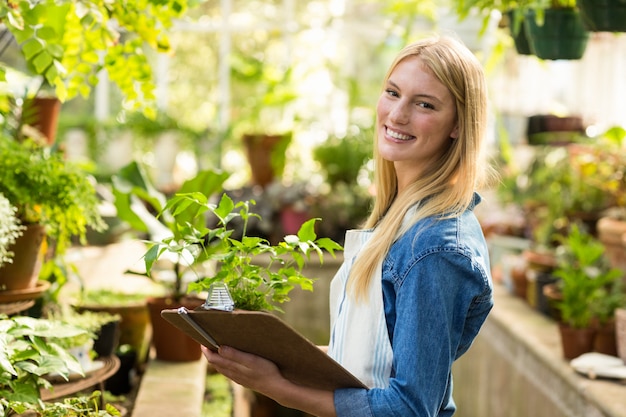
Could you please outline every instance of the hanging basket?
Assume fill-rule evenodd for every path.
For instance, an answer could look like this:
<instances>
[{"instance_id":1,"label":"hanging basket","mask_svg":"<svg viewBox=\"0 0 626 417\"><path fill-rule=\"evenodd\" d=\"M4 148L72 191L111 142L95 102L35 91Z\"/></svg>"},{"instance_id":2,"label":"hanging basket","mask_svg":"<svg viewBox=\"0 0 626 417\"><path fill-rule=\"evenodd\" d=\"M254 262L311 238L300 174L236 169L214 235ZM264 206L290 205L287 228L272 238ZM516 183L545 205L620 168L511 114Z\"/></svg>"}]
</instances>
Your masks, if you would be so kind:
<instances>
[{"instance_id":1,"label":"hanging basket","mask_svg":"<svg viewBox=\"0 0 626 417\"><path fill-rule=\"evenodd\" d=\"M589 33L583 25L582 18L576 9L570 8L563 9L544 9L544 20L541 25L537 18L536 10L531 10L527 11L525 16L526 26L526 34L529 40L531 49L537 57L546 60L575 60L583 57L589 37Z\"/></svg>"},{"instance_id":2,"label":"hanging basket","mask_svg":"<svg viewBox=\"0 0 626 417\"><path fill-rule=\"evenodd\" d=\"M517 53L521 55L535 55L531 48L530 43L526 34L526 23L522 12L518 10L510 10L505 13L508 19L510 35L512 37Z\"/></svg>"},{"instance_id":3,"label":"hanging basket","mask_svg":"<svg viewBox=\"0 0 626 417\"><path fill-rule=\"evenodd\" d=\"M587 30L597 32L626 32L626 0L577 0L577 5L583 20L583 23Z\"/></svg>"}]
</instances>

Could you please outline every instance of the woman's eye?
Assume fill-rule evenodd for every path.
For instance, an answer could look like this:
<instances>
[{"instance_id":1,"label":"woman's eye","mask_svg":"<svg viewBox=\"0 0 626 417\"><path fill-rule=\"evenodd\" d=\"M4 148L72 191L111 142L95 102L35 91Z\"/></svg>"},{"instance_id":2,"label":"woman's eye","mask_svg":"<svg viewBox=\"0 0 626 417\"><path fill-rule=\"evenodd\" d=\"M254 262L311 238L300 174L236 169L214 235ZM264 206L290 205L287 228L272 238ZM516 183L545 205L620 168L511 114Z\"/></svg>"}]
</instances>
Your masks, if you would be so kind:
<instances>
[{"instance_id":1,"label":"woman's eye","mask_svg":"<svg viewBox=\"0 0 626 417\"><path fill-rule=\"evenodd\" d=\"M432 104L425 102L418 102L417 105L424 108L429 109L434 109L434 106Z\"/></svg>"},{"instance_id":2,"label":"woman's eye","mask_svg":"<svg viewBox=\"0 0 626 417\"><path fill-rule=\"evenodd\" d=\"M398 97L399 95L396 91L389 89L385 90L386 93L394 97Z\"/></svg>"}]
</instances>

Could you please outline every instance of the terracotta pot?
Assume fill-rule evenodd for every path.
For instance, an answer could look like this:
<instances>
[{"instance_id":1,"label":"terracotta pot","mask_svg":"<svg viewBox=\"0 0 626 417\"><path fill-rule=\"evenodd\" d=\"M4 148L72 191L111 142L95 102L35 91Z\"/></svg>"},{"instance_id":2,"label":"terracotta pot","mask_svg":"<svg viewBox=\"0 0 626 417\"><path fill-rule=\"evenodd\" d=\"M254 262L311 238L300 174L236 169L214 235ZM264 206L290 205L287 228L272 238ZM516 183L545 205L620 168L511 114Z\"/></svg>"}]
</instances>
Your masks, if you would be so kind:
<instances>
[{"instance_id":1,"label":"terracotta pot","mask_svg":"<svg viewBox=\"0 0 626 417\"><path fill-rule=\"evenodd\" d=\"M149 298L147 303L150 314L153 332L152 344L155 350L156 359L165 361L180 362L199 360L202 354L200 344L172 325L161 317L161 311L165 309L174 309L184 306L191 310L196 308L203 304L204 300L196 297L185 297L179 302L167 297L156 297Z\"/></svg>"},{"instance_id":2,"label":"terracotta pot","mask_svg":"<svg viewBox=\"0 0 626 417\"><path fill-rule=\"evenodd\" d=\"M61 101L55 97L36 97L27 101L25 108L32 113L33 120L30 123L45 136L49 145L55 143L58 122L58 118L61 108Z\"/></svg>"},{"instance_id":3,"label":"terracotta pot","mask_svg":"<svg viewBox=\"0 0 626 417\"><path fill-rule=\"evenodd\" d=\"M616 310L615 315L615 323L616 339L617 355L621 358L626 366L626 308L621 308Z\"/></svg>"},{"instance_id":4,"label":"terracotta pot","mask_svg":"<svg viewBox=\"0 0 626 417\"><path fill-rule=\"evenodd\" d=\"M43 260L43 253L41 249L45 234L45 228L40 225L36 224L27 226L27 228L11 247L10 250L14 253L13 262L4 264L0 269L0 290L20 290L34 287L36 285Z\"/></svg>"},{"instance_id":5,"label":"terracotta pot","mask_svg":"<svg viewBox=\"0 0 626 417\"><path fill-rule=\"evenodd\" d=\"M551 252L541 252L530 250L523 251L523 256L527 263L528 267L544 272L552 272L557 265L557 262L555 254Z\"/></svg>"},{"instance_id":6,"label":"terracotta pot","mask_svg":"<svg viewBox=\"0 0 626 417\"><path fill-rule=\"evenodd\" d=\"M596 333L594 338L593 351L600 353L613 356L617 356L616 327L615 321L611 320L603 325L599 325L596 330Z\"/></svg>"},{"instance_id":7,"label":"terracotta pot","mask_svg":"<svg viewBox=\"0 0 626 417\"><path fill-rule=\"evenodd\" d=\"M526 277L526 265L517 266L511 269L511 276L513 287L513 294L520 298L527 300L528 285L528 281Z\"/></svg>"},{"instance_id":8,"label":"terracotta pot","mask_svg":"<svg viewBox=\"0 0 626 417\"><path fill-rule=\"evenodd\" d=\"M591 327L585 328L573 328L562 323L559 323L559 330L561 338L562 351L565 359L571 360L585 353L591 352L593 349L594 340L596 329Z\"/></svg>"},{"instance_id":9,"label":"terracotta pot","mask_svg":"<svg viewBox=\"0 0 626 417\"><path fill-rule=\"evenodd\" d=\"M606 255L612 267L621 269L622 271L626 271L626 221L614 219L609 217L602 217L597 222L598 239L604 246L606 253Z\"/></svg>"},{"instance_id":10,"label":"terracotta pot","mask_svg":"<svg viewBox=\"0 0 626 417\"><path fill-rule=\"evenodd\" d=\"M285 151L291 139L291 135L274 135L252 134L247 134L243 136L248 162L250 166L253 184L265 187L277 177L281 176L284 168L285 160Z\"/></svg>"}]
</instances>

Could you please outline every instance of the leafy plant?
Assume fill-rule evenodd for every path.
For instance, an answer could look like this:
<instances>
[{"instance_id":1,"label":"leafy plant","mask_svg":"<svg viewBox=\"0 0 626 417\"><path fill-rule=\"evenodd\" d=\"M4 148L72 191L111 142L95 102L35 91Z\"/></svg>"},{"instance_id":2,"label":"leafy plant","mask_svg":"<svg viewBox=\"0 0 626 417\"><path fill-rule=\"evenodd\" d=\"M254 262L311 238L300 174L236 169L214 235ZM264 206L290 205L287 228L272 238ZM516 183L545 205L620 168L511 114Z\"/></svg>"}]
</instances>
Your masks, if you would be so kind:
<instances>
[{"instance_id":1,"label":"leafy plant","mask_svg":"<svg viewBox=\"0 0 626 417\"><path fill-rule=\"evenodd\" d=\"M620 280L623 272L618 269L610 268L604 253L604 246L592 236L574 224L567 235L559 238L561 245L557 249L558 265L553 274L560 279L559 286L561 293L561 299L556 302L556 306L560 310L562 321L573 328L584 328L590 326L592 321L605 307L607 291L611 291L616 281Z\"/></svg>"},{"instance_id":2,"label":"leafy plant","mask_svg":"<svg viewBox=\"0 0 626 417\"><path fill-rule=\"evenodd\" d=\"M525 212L533 227L532 236L533 242L537 247L550 248L554 246L554 235L565 231L574 216L596 216L611 204L611 197L597 185L591 181L584 171L577 169L576 161L585 157L592 148L588 146L571 145L567 147L534 147L535 153L529 165L509 172L502 183L498 193L503 202L516 204Z\"/></svg>"},{"instance_id":3,"label":"leafy plant","mask_svg":"<svg viewBox=\"0 0 626 417\"><path fill-rule=\"evenodd\" d=\"M149 273L160 256L168 252L191 258L190 267L212 260L218 262L217 272L212 276L198 276L198 281L189 284L189 291L208 290L213 283L226 283L238 308L249 310L280 310L277 304L289 301L289 292L297 286L305 290L313 290L313 280L301 274L303 267L313 251L318 254L319 261L323 263L323 250L327 251L334 257L334 250L341 250L340 245L328 238L318 238L313 228L317 219L312 219L304 223L296 235L289 235L276 245L272 245L263 238L247 236L246 227L250 218L259 216L249 211L254 201L242 201L235 204L225 193L217 204L211 203L206 195L197 192L177 194L167 202L165 210L173 215L176 225L173 236L154 242L145 255L146 269ZM232 224L236 218L244 223L238 238ZM217 222L213 228L206 225L211 221Z\"/></svg>"},{"instance_id":4,"label":"leafy plant","mask_svg":"<svg viewBox=\"0 0 626 417\"><path fill-rule=\"evenodd\" d=\"M314 216L329 220L319 226L320 234L331 237L340 242L344 237L346 230L356 228L365 218L372 202L372 198L365 185L370 182L360 180L371 174L367 169L367 163L372 154L372 139L374 134L371 128L366 129L356 126L351 126L349 134L345 137L333 137L313 149L313 159L320 164L325 181L319 189L317 197L311 211Z\"/></svg>"},{"instance_id":5,"label":"leafy plant","mask_svg":"<svg viewBox=\"0 0 626 417\"><path fill-rule=\"evenodd\" d=\"M159 241L176 236L180 227L178 221L184 222L189 220L179 213L178 220L174 217L169 208L166 195L157 190L141 165L136 162L132 162L120 170L113 178L113 190L118 217L126 222L136 231L142 234L147 234L149 239ZM221 190L224 182L228 177L227 173L210 170L197 172L196 176L184 182L179 189L180 193L201 191L209 196ZM177 300L183 297L186 292L184 280L184 274L189 262L187 253L175 253L173 264L174 281L170 291L173 298ZM152 275L148 274L152 278L156 278Z\"/></svg>"},{"instance_id":6,"label":"leafy plant","mask_svg":"<svg viewBox=\"0 0 626 417\"><path fill-rule=\"evenodd\" d=\"M32 411L36 412L38 417L114 417L122 415L112 404L105 404L104 409L100 410L100 398L102 394L100 391L96 390L88 395L69 397L54 403L38 405L26 402L15 402L11 404L12 410L20 414L28 411Z\"/></svg>"},{"instance_id":7,"label":"leafy plant","mask_svg":"<svg viewBox=\"0 0 626 417\"><path fill-rule=\"evenodd\" d=\"M17 210L5 196L0 193L0 266L5 263L12 262L12 258L13 254L10 250L11 246L21 234L23 229L16 215Z\"/></svg>"},{"instance_id":8,"label":"leafy plant","mask_svg":"<svg viewBox=\"0 0 626 417\"><path fill-rule=\"evenodd\" d=\"M95 230L103 230L105 225L98 211L99 201L90 177L78 166L66 160L62 154L27 139L20 143L12 138L0 134L0 191L17 209L16 215L24 225L32 223L39 223L45 226L47 235L54 240L57 253L62 254L71 243L71 238L75 236L85 244L87 227L91 227Z\"/></svg>"},{"instance_id":9,"label":"leafy plant","mask_svg":"<svg viewBox=\"0 0 626 417\"><path fill-rule=\"evenodd\" d=\"M84 330L85 334L80 337L64 339L56 342L65 348L80 346L85 343L90 339L95 339L102 326L121 319L120 315L106 312L83 311L79 313L67 307L63 312L58 315L52 315L51 318L67 324Z\"/></svg>"},{"instance_id":10,"label":"leafy plant","mask_svg":"<svg viewBox=\"0 0 626 417\"><path fill-rule=\"evenodd\" d=\"M358 175L372 155L372 139L374 134L373 129L362 129L355 126L352 133L344 137L332 137L323 143L313 149L313 157L321 166L327 182L332 188L341 182L348 184L353 184L357 182Z\"/></svg>"},{"instance_id":11,"label":"leafy plant","mask_svg":"<svg viewBox=\"0 0 626 417\"><path fill-rule=\"evenodd\" d=\"M144 294L135 292L129 293L119 291L110 289L83 289L78 296L77 305L80 306L130 306L145 303L146 298L151 295L147 293Z\"/></svg>"},{"instance_id":12,"label":"leafy plant","mask_svg":"<svg viewBox=\"0 0 626 417\"><path fill-rule=\"evenodd\" d=\"M56 94L63 102L78 95L87 96L98 81L97 72L104 69L121 90L127 106L136 109L155 102L153 75L146 54L147 49L167 53L171 48L166 31L176 19L184 15L189 8L198 4L199 0L142 0L131 2L122 2L103 0L94 0L87 3L80 0L9 0L0 3L0 19L14 36L29 67L36 74L42 75L55 90ZM4 80L5 69L0 65L0 81ZM146 111L153 111L153 107L146 107Z\"/></svg>"},{"instance_id":13,"label":"leafy plant","mask_svg":"<svg viewBox=\"0 0 626 417\"><path fill-rule=\"evenodd\" d=\"M291 122L286 107L298 97L293 78L293 68L289 67L284 69L270 63L266 59L256 57L250 54L236 53L231 56L231 66L233 82L234 97L239 97L241 101L235 101L233 110L236 122L236 134L256 134L260 133L275 134L282 134L291 130Z\"/></svg>"},{"instance_id":14,"label":"leafy plant","mask_svg":"<svg viewBox=\"0 0 626 417\"><path fill-rule=\"evenodd\" d=\"M84 373L76 359L55 342L47 339L54 337L58 339L71 338L86 334L85 330L55 321L28 317L19 317L8 318L4 315L0 320L0 417L4 417L14 402L24 402L41 406L40 388L51 388L50 382L43 377L48 374L55 373L66 379L73 373Z\"/></svg>"},{"instance_id":15,"label":"leafy plant","mask_svg":"<svg viewBox=\"0 0 626 417\"><path fill-rule=\"evenodd\" d=\"M603 191L610 199L611 206L622 209L622 218L626 218L626 148L626 130L620 126L613 126L594 138L595 146L590 146L577 158L573 160L573 165L590 184Z\"/></svg>"}]
</instances>

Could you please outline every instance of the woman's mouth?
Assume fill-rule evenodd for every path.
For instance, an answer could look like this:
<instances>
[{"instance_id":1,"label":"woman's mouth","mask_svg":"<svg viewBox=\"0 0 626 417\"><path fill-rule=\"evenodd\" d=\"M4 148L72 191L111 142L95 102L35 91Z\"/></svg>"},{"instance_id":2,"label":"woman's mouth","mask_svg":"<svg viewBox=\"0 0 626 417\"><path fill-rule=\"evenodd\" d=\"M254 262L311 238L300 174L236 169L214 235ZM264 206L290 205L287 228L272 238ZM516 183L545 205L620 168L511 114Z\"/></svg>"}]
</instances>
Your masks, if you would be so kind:
<instances>
[{"instance_id":1,"label":"woman's mouth","mask_svg":"<svg viewBox=\"0 0 626 417\"><path fill-rule=\"evenodd\" d=\"M415 137L410 135L404 134L393 130L387 127L386 128L386 134L390 137L397 140L406 141L414 139Z\"/></svg>"}]
</instances>

